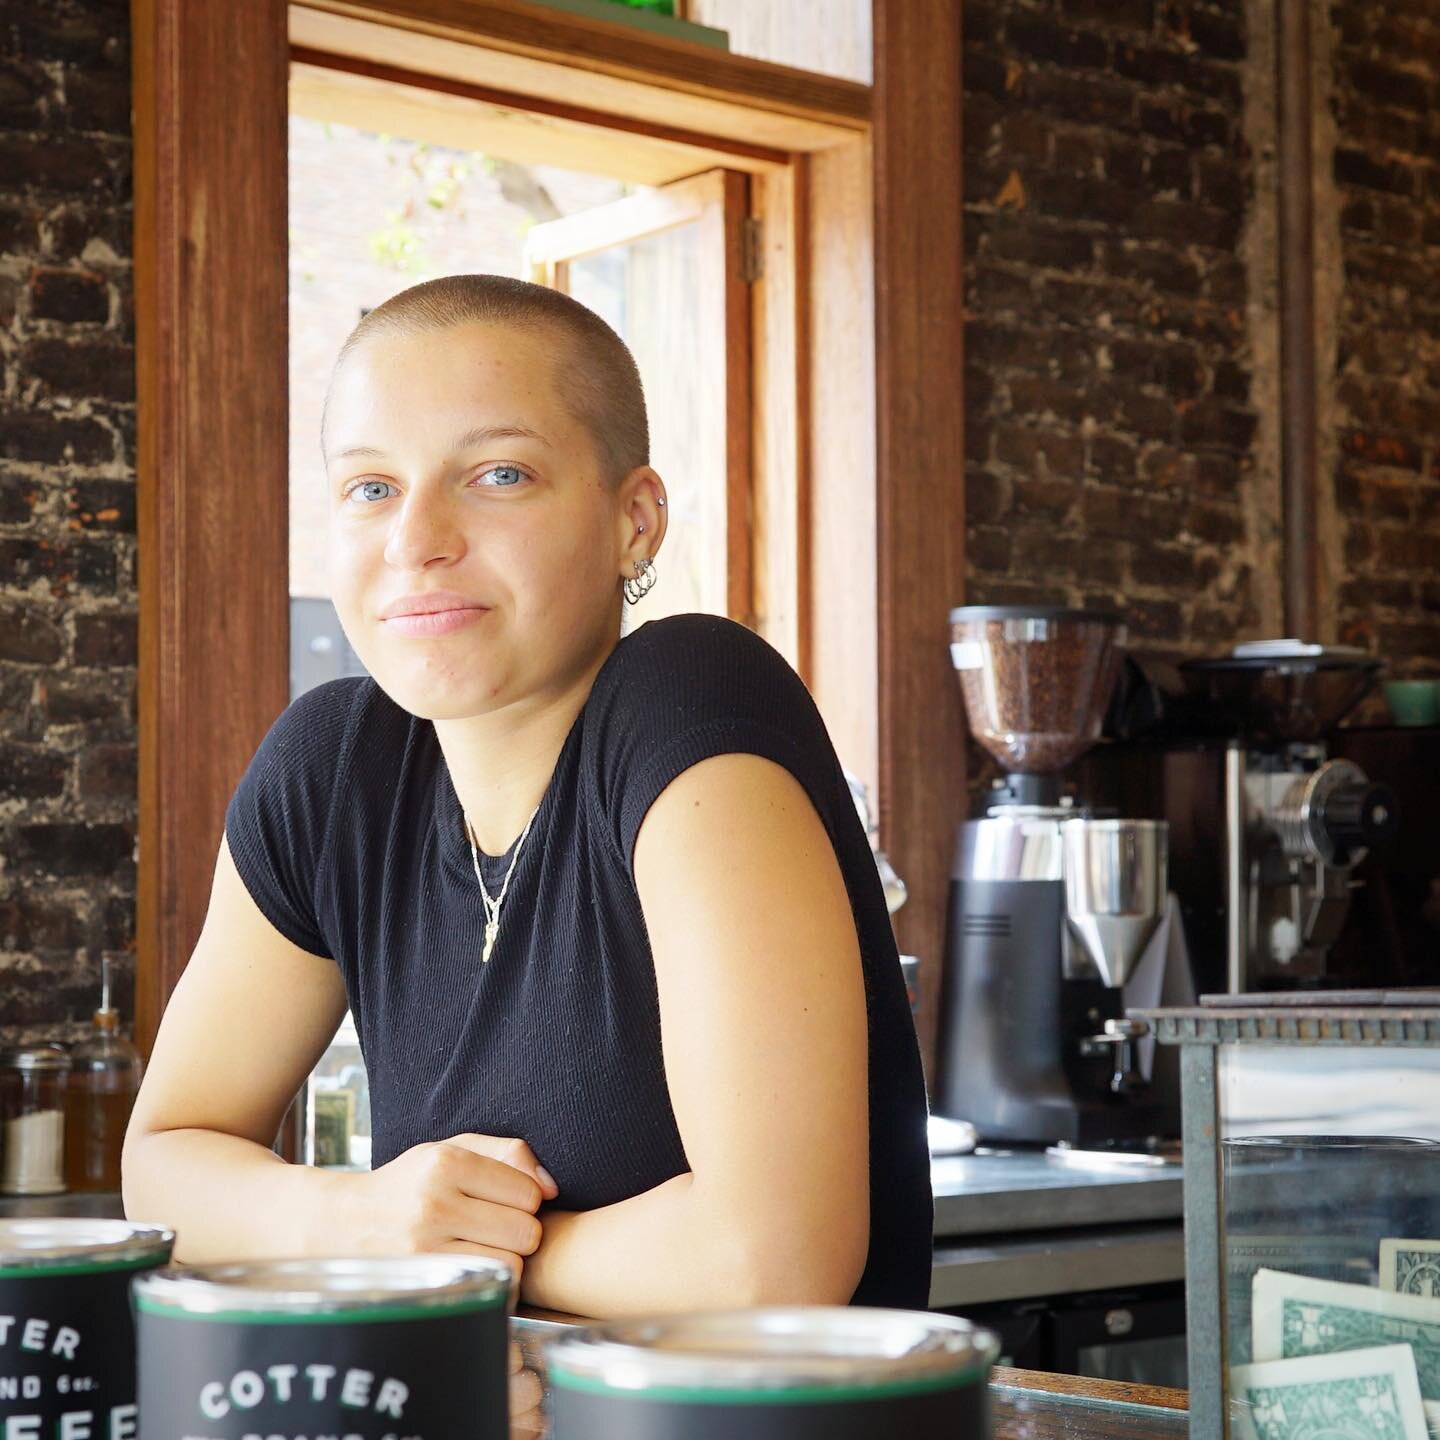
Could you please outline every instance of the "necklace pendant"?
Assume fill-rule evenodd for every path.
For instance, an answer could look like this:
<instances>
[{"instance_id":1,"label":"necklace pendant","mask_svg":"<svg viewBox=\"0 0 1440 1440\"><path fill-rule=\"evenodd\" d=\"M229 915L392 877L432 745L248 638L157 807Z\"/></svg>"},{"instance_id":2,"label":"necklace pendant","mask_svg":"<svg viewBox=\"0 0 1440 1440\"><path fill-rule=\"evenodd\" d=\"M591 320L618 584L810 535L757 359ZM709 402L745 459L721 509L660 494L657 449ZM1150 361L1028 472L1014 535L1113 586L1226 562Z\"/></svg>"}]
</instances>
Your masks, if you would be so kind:
<instances>
[{"instance_id":1,"label":"necklace pendant","mask_svg":"<svg viewBox=\"0 0 1440 1440\"><path fill-rule=\"evenodd\" d=\"M498 935L498 921L488 921L485 927L485 934L482 952L482 963L488 963Z\"/></svg>"}]
</instances>

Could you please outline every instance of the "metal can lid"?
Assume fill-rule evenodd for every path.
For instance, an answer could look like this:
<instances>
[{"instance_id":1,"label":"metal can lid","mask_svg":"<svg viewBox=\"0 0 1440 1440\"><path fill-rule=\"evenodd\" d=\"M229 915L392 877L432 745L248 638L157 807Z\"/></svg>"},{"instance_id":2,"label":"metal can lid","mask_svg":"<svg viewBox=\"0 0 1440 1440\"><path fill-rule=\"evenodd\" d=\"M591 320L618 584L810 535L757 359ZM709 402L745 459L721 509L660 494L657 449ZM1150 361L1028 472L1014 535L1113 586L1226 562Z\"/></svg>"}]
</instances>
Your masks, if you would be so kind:
<instances>
[{"instance_id":1,"label":"metal can lid","mask_svg":"<svg viewBox=\"0 0 1440 1440\"><path fill-rule=\"evenodd\" d=\"M11 1049L0 1052L0 1068L8 1068L25 1071L68 1071L71 1067L71 1058L65 1047L57 1042L46 1042L35 1045Z\"/></svg>"},{"instance_id":2,"label":"metal can lid","mask_svg":"<svg viewBox=\"0 0 1440 1440\"><path fill-rule=\"evenodd\" d=\"M175 1233L163 1227L110 1219L44 1217L0 1220L0 1276L38 1276L43 1274L96 1272L164 1265L169 1260Z\"/></svg>"},{"instance_id":3,"label":"metal can lid","mask_svg":"<svg viewBox=\"0 0 1440 1440\"><path fill-rule=\"evenodd\" d=\"M502 1263L483 1257L423 1254L386 1257L301 1259L213 1264L169 1268L137 1279L134 1288L138 1308L152 1313L230 1319L243 1323L302 1322L308 1319L403 1319L508 1305L512 1272Z\"/></svg>"},{"instance_id":4,"label":"metal can lid","mask_svg":"<svg viewBox=\"0 0 1440 1440\"><path fill-rule=\"evenodd\" d=\"M551 1381L577 1390L632 1392L694 1402L739 1401L757 1394L773 1402L833 1401L862 1395L871 1398L983 1383L1000 1350L997 1336L959 1317L907 1310L817 1306L764 1308L618 1321L578 1328L551 1342L546 1350Z\"/></svg>"}]
</instances>

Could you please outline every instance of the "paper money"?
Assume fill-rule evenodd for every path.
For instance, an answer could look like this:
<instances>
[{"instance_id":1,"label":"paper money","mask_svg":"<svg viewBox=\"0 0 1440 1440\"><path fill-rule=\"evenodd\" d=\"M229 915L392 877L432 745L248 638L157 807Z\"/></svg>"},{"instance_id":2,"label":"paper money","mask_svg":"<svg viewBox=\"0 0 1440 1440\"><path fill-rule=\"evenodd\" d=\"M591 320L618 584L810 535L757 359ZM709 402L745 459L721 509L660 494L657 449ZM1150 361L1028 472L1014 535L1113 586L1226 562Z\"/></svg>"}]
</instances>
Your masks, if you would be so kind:
<instances>
[{"instance_id":1,"label":"paper money","mask_svg":"<svg viewBox=\"0 0 1440 1440\"><path fill-rule=\"evenodd\" d=\"M1249 1440L1430 1440L1410 1347L1396 1344L1355 1350L1339 1356L1315 1356L1255 1363L1231 1368L1232 1427Z\"/></svg>"},{"instance_id":2,"label":"paper money","mask_svg":"<svg viewBox=\"0 0 1440 1440\"><path fill-rule=\"evenodd\" d=\"M1440 1300L1389 1292L1381 1289L1260 1269L1254 1279L1252 1312L1253 1354L1256 1361L1279 1360L1311 1355L1329 1355L1398 1342L1412 1348L1422 1397L1433 1404L1440 1401Z\"/></svg>"},{"instance_id":3,"label":"paper money","mask_svg":"<svg viewBox=\"0 0 1440 1440\"><path fill-rule=\"evenodd\" d=\"M1365 1285L1375 1284L1375 1250L1359 1238L1346 1236L1321 1236L1305 1233L1261 1233L1253 1234L1226 1234L1226 1279L1231 1358L1239 1364L1260 1357L1251 1353L1250 1315L1254 1274L1262 1268Z\"/></svg>"},{"instance_id":4,"label":"paper money","mask_svg":"<svg viewBox=\"0 0 1440 1440\"><path fill-rule=\"evenodd\" d=\"M1385 1291L1440 1300L1440 1240L1388 1238L1381 1240L1379 1262L1379 1284Z\"/></svg>"}]
</instances>

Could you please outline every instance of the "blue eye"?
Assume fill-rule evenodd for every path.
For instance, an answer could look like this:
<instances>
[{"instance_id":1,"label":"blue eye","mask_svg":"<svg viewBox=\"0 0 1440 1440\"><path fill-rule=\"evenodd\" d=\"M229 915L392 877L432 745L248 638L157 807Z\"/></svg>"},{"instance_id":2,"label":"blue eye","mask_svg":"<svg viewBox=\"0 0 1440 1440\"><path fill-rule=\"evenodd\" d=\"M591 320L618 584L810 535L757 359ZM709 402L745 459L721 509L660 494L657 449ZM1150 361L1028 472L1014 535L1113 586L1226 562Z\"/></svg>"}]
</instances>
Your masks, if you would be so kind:
<instances>
[{"instance_id":1,"label":"blue eye","mask_svg":"<svg viewBox=\"0 0 1440 1440\"><path fill-rule=\"evenodd\" d=\"M528 478L525 473L516 466L506 464L491 467L482 473L481 479L491 476L507 477L485 488L512 488Z\"/></svg>"},{"instance_id":2,"label":"blue eye","mask_svg":"<svg viewBox=\"0 0 1440 1440\"><path fill-rule=\"evenodd\" d=\"M361 482L351 490L350 495L354 496L358 495L364 502L371 502L386 498L386 493L392 488L388 482L373 480Z\"/></svg>"}]
</instances>

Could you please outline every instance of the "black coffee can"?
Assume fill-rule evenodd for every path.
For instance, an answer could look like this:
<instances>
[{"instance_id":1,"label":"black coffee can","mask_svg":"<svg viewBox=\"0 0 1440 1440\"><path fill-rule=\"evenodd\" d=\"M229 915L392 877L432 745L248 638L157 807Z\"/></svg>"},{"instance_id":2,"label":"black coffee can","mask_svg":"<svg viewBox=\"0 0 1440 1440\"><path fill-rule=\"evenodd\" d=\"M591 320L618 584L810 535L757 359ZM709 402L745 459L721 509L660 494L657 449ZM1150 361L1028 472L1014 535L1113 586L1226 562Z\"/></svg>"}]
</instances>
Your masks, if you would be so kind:
<instances>
[{"instance_id":1,"label":"black coffee can","mask_svg":"<svg viewBox=\"0 0 1440 1440\"><path fill-rule=\"evenodd\" d=\"M130 1299L131 1279L168 1263L175 1239L171 1230L116 1220L72 1218L0 1219L0 1434L11 1440L135 1440L138 1435L135 1334Z\"/></svg>"},{"instance_id":2,"label":"black coffee can","mask_svg":"<svg viewBox=\"0 0 1440 1440\"><path fill-rule=\"evenodd\" d=\"M579 1328L547 1346L554 1440L822 1440L888 1440L908 1434L943 1434L955 1440L983 1440L991 1435L987 1379L1000 1345L995 1335L955 1316L860 1307L795 1307L706 1313L616 1322Z\"/></svg>"},{"instance_id":3,"label":"black coffee can","mask_svg":"<svg viewBox=\"0 0 1440 1440\"><path fill-rule=\"evenodd\" d=\"M509 1434L507 1354L510 1271L498 1262L477 1257L433 1254L397 1257L297 1260L176 1267L141 1278L135 1285L143 1440L244 1440L248 1437L341 1437L345 1440L421 1437L425 1440L506 1440Z\"/></svg>"}]
</instances>

